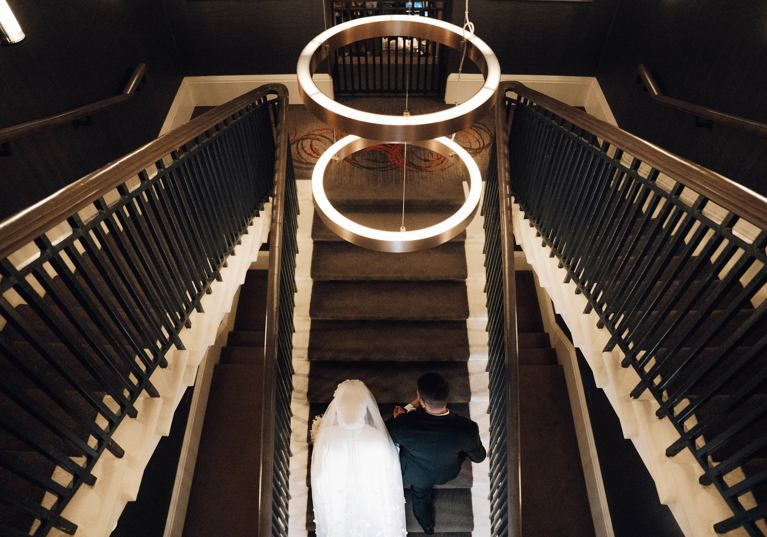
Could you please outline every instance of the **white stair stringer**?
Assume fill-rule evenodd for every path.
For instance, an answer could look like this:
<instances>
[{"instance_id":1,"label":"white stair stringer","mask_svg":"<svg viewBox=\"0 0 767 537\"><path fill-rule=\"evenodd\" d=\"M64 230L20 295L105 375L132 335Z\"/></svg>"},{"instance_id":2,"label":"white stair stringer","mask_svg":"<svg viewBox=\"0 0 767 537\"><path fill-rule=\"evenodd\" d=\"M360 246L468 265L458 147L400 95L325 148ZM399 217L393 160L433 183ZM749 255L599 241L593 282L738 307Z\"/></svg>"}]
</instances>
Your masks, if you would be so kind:
<instances>
[{"instance_id":1,"label":"white stair stringer","mask_svg":"<svg viewBox=\"0 0 767 537\"><path fill-rule=\"evenodd\" d=\"M467 277L466 281L469 306L469 317L467 321L467 329L470 354L468 367L471 396L469 407L470 418L478 424L481 441L485 447L489 447L490 431L488 408L489 398L489 377L487 372L488 352L488 335L486 330L488 319L486 295L484 291L486 282L484 262L484 217L478 213L466 228L465 248L467 264ZM478 537L491 536L490 513L490 489L489 462L486 458L482 463L472 465L472 487L471 492L473 520L473 536Z\"/></svg>"},{"instance_id":2,"label":"white stair stringer","mask_svg":"<svg viewBox=\"0 0 767 537\"><path fill-rule=\"evenodd\" d=\"M267 239L271 217L271 203L266 203L259 217L255 218L221 271L221 281L213 281L211 293L204 296L201 301L203 312L195 311L190 317L191 327L183 330L178 336L186 349L172 348L166 355L169 367L156 369L150 379L161 396L154 399L143 392L136 401L137 417L124 419L114 434L114 439L126 452L121 459L105 451L94 467L93 473L97 480L93 486L82 485L64 510L62 516L77 525L77 537L108 537L116 526L126 504L136 499L144 471L161 437L169 434L175 411L187 388L195 384L198 367L210 352L218 352L226 335L221 328L227 319L233 320L239 288L244 282L247 271L258 256L260 247ZM63 537L65 533L54 529L48 534L53 537ZM50 503L53 498L48 496L43 503Z\"/></svg>"},{"instance_id":3,"label":"white stair stringer","mask_svg":"<svg viewBox=\"0 0 767 537\"><path fill-rule=\"evenodd\" d=\"M659 406L652 396L646 393L636 399L630 398L630 392L639 382L639 377L633 369L620 367L624 354L618 350L602 352L610 337L608 331L597 327L598 318L595 312L583 314L588 302L582 294L576 294L576 285L571 281L566 284L566 270L558 267L558 260L540 238L517 204L513 202L512 213L515 239L524 252L528 262L535 272L541 287L545 289L552 301L554 308L570 329L574 345L581 350L593 373L597 386L604 391L620 421L624 437L632 441L655 483L660 501L669 507L684 534L689 537L715 536L714 524L730 517L732 513L714 486L705 487L699 484L700 466L688 450L683 450L672 458L665 456L665 449L678 437L675 428L667 419L658 419L654 413ZM746 535L745 530L739 529L725 534L733 537Z\"/></svg>"},{"instance_id":4,"label":"white stair stringer","mask_svg":"<svg viewBox=\"0 0 767 537\"><path fill-rule=\"evenodd\" d=\"M309 445L307 441L308 422L310 411L308 399L308 384L309 372L308 351L310 324L309 308L312 288L311 267L313 244L311 233L314 212L311 189L311 181L300 179L297 183L299 210L297 235L298 251L296 262L296 302L294 311L293 360L293 391L291 405L293 413L291 419L291 456L290 460L288 537L307 537L306 518L309 499L309 491L306 480L309 463Z\"/></svg>"}]
</instances>

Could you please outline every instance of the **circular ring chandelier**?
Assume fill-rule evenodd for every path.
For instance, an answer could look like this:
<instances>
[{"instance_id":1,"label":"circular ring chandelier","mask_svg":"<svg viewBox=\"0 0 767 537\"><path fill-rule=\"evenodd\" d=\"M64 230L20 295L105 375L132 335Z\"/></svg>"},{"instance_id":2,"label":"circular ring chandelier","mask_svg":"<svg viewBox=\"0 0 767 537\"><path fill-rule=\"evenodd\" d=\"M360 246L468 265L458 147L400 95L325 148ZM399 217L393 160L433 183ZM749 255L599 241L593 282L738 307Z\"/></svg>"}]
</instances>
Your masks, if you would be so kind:
<instances>
[{"instance_id":1,"label":"circular ring chandelier","mask_svg":"<svg viewBox=\"0 0 767 537\"><path fill-rule=\"evenodd\" d=\"M418 251L437 246L453 238L463 231L478 211L482 188L480 171L473 159L460 145L444 136L472 126L484 112L494 104L494 97L500 82L500 66L492 50L471 31L467 34L462 28L434 18L409 15L379 15L351 20L333 27L319 34L306 45L299 58L297 68L299 91L305 106L316 116L330 126L352 134L332 145L317 161L312 176L312 188L315 207L320 217L333 232L353 244L378 251L397 253ZM484 76L483 86L465 102L435 113L411 115L405 110L404 115L388 115L365 112L340 104L321 92L312 79L319 64L337 49L361 40L383 38L389 36L423 38L459 50L475 64ZM364 148L386 142L413 142L439 153L457 155L469 171L469 191L463 205L447 219L427 227L410 231L404 229L404 176L403 181L403 229L398 232L375 229L359 224L341 214L328 200L324 186L325 172L331 159L347 156Z\"/></svg>"},{"instance_id":2,"label":"circular ring chandelier","mask_svg":"<svg viewBox=\"0 0 767 537\"><path fill-rule=\"evenodd\" d=\"M463 205L453 214L445 220L424 228L408 231L386 231L364 226L348 218L339 212L328 199L324 187L324 177L328 165L334 157L344 158L355 152L381 142L350 135L338 141L322 154L315 166L312 176L312 190L316 210L323 221L332 231L349 242L373 250L396 253L412 252L427 249L444 243L456 236L465 228L475 215L479 205L482 187L481 173L475 161L459 144L445 137L417 142L418 145L442 154L454 153L458 156L469 172L469 192Z\"/></svg>"},{"instance_id":3,"label":"circular ring chandelier","mask_svg":"<svg viewBox=\"0 0 767 537\"><path fill-rule=\"evenodd\" d=\"M484 41L472 34L467 34L458 26L433 18L409 15L378 15L351 20L333 27L319 34L306 45L299 58L297 68L299 90L305 105L319 118L331 126L362 137L387 142L417 141L439 137L470 127L482 113L494 104L494 96L500 81L500 66L492 50ZM327 58L330 53L341 47L364 39L381 38L387 36L404 36L431 40L459 50L466 44L466 55L479 69L485 77L484 85L468 100L451 108L432 113L406 116L387 115L365 112L340 104L321 92L312 79L318 65Z\"/></svg>"}]
</instances>

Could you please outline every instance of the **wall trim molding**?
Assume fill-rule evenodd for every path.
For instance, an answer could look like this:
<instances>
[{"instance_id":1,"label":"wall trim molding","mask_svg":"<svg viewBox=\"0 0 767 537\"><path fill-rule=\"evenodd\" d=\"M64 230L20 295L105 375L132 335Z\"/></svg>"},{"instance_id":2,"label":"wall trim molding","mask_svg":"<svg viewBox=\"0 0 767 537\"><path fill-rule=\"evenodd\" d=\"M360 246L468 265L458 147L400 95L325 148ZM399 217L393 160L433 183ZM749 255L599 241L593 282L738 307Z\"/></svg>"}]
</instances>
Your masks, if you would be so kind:
<instances>
[{"instance_id":1,"label":"wall trim molding","mask_svg":"<svg viewBox=\"0 0 767 537\"><path fill-rule=\"evenodd\" d=\"M266 74L259 75L188 76L183 78L160 131L160 136L189 121L196 106L217 106L262 85L272 83L281 83L287 85L289 92L289 104L297 105L302 103L296 74ZM596 77L547 75L503 74L500 81L516 80L523 83L529 87L573 106L584 107L587 112L614 125L617 124ZM452 104L469 98L482 84L484 79L482 75L453 73L448 76L444 102ZM327 74L316 74L313 78L321 91L333 98L332 78Z\"/></svg>"}]
</instances>

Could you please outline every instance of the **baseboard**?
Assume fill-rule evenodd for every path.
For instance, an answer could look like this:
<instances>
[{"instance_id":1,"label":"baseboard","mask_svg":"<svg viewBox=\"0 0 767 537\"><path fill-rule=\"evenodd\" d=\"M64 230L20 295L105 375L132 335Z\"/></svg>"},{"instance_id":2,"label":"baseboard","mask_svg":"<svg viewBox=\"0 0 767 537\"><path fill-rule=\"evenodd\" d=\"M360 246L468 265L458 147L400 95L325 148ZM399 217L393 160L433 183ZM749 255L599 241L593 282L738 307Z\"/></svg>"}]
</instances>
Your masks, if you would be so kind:
<instances>
[{"instance_id":1,"label":"baseboard","mask_svg":"<svg viewBox=\"0 0 767 537\"><path fill-rule=\"evenodd\" d=\"M280 83L285 85L289 92L289 104L301 104L301 100L297 78L297 74L267 74L261 75L190 76L183 78L159 134L162 135L187 122L191 119L195 106L216 106L224 103L247 92L266 84ZM320 91L332 97L333 93L332 78L326 74L316 74L313 78Z\"/></svg>"},{"instance_id":2,"label":"baseboard","mask_svg":"<svg viewBox=\"0 0 767 537\"><path fill-rule=\"evenodd\" d=\"M189 121L196 106L217 106L262 85L272 83L282 83L289 89L289 104L302 104L296 74L267 74L259 75L194 76L183 78L159 134L162 135ZM615 119L598 82L595 77L546 75L506 74L501 76L502 81L516 80L535 90L574 106L583 107L589 113L616 126ZM448 76L445 94L445 102L451 104L465 101L481 87L484 79L482 75L453 73ZM321 91L332 98L333 94L332 78L326 74L316 74L313 79Z\"/></svg>"},{"instance_id":3,"label":"baseboard","mask_svg":"<svg viewBox=\"0 0 767 537\"><path fill-rule=\"evenodd\" d=\"M546 75L505 74L501 76L501 81L518 81L532 89L559 100L571 106L582 107L590 114L613 125L617 124L599 84L595 77ZM462 102L471 97L482 85L485 78L479 74L463 74L453 73L448 76L445 94L445 103L452 104Z\"/></svg>"}]
</instances>

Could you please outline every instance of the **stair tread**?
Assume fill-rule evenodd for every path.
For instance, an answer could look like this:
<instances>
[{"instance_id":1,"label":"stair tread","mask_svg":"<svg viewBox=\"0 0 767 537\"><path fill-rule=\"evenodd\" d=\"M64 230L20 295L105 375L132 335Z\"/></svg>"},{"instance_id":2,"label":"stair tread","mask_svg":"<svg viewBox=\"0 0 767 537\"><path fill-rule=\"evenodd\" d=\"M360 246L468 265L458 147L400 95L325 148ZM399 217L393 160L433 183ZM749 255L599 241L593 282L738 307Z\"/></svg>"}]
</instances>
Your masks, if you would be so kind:
<instances>
[{"instance_id":1,"label":"stair tread","mask_svg":"<svg viewBox=\"0 0 767 537\"><path fill-rule=\"evenodd\" d=\"M311 325L308 353L309 360L346 360L417 361L466 361L469 357L468 338L465 321L328 321L314 320ZM366 341L364 356L361 356L360 341Z\"/></svg>"},{"instance_id":2,"label":"stair tread","mask_svg":"<svg viewBox=\"0 0 767 537\"><path fill-rule=\"evenodd\" d=\"M470 532L474 529L471 496L471 489L467 488L441 489L434 488L434 495L435 532L447 533L458 532ZM406 520L408 532L415 531L421 531L421 527L416 520L411 507L412 503L410 491L405 489L406 509Z\"/></svg>"},{"instance_id":3,"label":"stair tread","mask_svg":"<svg viewBox=\"0 0 767 537\"><path fill-rule=\"evenodd\" d=\"M314 281L323 280L414 280L418 281L431 280L465 280L467 276L466 258L464 244L455 242L445 244L424 251L396 254L379 252L356 246L347 242L337 243L320 242L314 245L311 269L311 276Z\"/></svg>"},{"instance_id":4,"label":"stair tread","mask_svg":"<svg viewBox=\"0 0 767 537\"><path fill-rule=\"evenodd\" d=\"M467 364L459 362L426 362L422 363L400 362L347 362L317 361L311 363L309 377L308 400L312 402L330 402L338 384L347 379L359 379L365 383L379 403L388 403L403 404L415 399L416 381L421 374L432 371L440 373L450 386L449 402L469 402L471 395L468 378Z\"/></svg>"},{"instance_id":5,"label":"stair tread","mask_svg":"<svg viewBox=\"0 0 767 537\"><path fill-rule=\"evenodd\" d=\"M266 301L267 289L268 271L264 270L247 270L245 281L241 288L238 303L234 326L235 330L263 330L265 326Z\"/></svg>"},{"instance_id":6,"label":"stair tread","mask_svg":"<svg viewBox=\"0 0 767 537\"><path fill-rule=\"evenodd\" d=\"M263 346L259 347L227 346L221 350L220 361L221 364L236 364L255 365L263 362L264 356L264 351Z\"/></svg>"},{"instance_id":7,"label":"stair tread","mask_svg":"<svg viewBox=\"0 0 767 537\"><path fill-rule=\"evenodd\" d=\"M83 442L87 441L90 434L88 423L95 421L97 414L96 409L90 404L75 390L64 390L62 393L83 416L84 422L72 415L69 410L48 396L46 391L35 388L26 388L23 392L34 401L35 410L47 413L57 422L63 425L65 429L72 432L76 438ZM72 442L50 427L4 393L0 393L0 412L23 422L54 447L59 450L69 455L78 455L82 452ZM0 449L21 451L29 448L26 442L0 429Z\"/></svg>"},{"instance_id":8,"label":"stair tread","mask_svg":"<svg viewBox=\"0 0 767 537\"><path fill-rule=\"evenodd\" d=\"M248 535L252 530L252 514L258 511L258 480L253 476L258 476L261 410L259 397L252 397L254 387L259 385L262 372L260 368L239 364L219 365L215 367L193 480L183 535L187 537L200 537L214 535ZM237 461L237 472L231 472L232 461ZM235 407L240 411L231 412Z\"/></svg>"},{"instance_id":9,"label":"stair tread","mask_svg":"<svg viewBox=\"0 0 767 537\"><path fill-rule=\"evenodd\" d=\"M468 302L465 282L367 282L363 285L358 282L314 282L310 308L311 319L376 320L465 320L468 316Z\"/></svg>"},{"instance_id":10,"label":"stair tread","mask_svg":"<svg viewBox=\"0 0 767 537\"><path fill-rule=\"evenodd\" d=\"M265 334L263 330L234 330L229 333L227 341L227 346L234 347L252 347L263 348L265 343Z\"/></svg>"},{"instance_id":11,"label":"stair tread","mask_svg":"<svg viewBox=\"0 0 767 537\"><path fill-rule=\"evenodd\" d=\"M594 530L581 468L581 464L563 371L559 365L520 366L520 427L522 471L522 505L523 535L537 536L566 535L574 537L593 537ZM556 499L558 512L567 513L568 517L551 517L551 500Z\"/></svg>"},{"instance_id":12,"label":"stair tread","mask_svg":"<svg viewBox=\"0 0 767 537\"><path fill-rule=\"evenodd\" d=\"M351 220L365 226L384 231L400 231L402 219L401 211L394 208L384 208L376 207L374 211L369 207L347 207L343 208L342 214ZM410 210L406 215L406 228L411 230L424 228L438 223L450 217L456 211L456 207L437 208ZM323 242L342 242L342 239L326 226L319 215L315 212L312 225L311 238L316 242L315 247ZM464 230L449 242L461 242L465 240L466 234Z\"/></svg>"},{"instance_id":13,"label":"stair tread","mask_svg":"<svg viewBox=\"0 0 767 537\"><path fill-rule=\"evenodd\" d=\"M519 361L520 365L553 365L557 363L556 354L553 349L541 347L527 347L529 348L519 347Z\"/></svg>"},{"instance_id":14,"label":"stair tread","mask_svg":"<svg viewBox=\"0 0 767 537\"><path fill-rule=\"evenodd\" d=\"M550 339L547 333L542 331L528 332L523 332L519 331L517 338L519 348L530 348L539 347L550 348Z\"/></svg>"}]
</instances>

